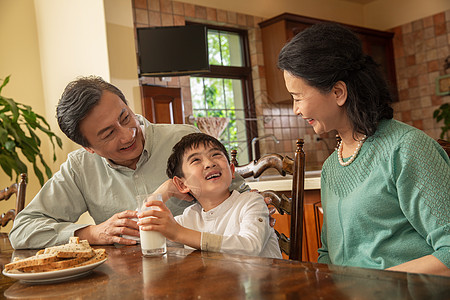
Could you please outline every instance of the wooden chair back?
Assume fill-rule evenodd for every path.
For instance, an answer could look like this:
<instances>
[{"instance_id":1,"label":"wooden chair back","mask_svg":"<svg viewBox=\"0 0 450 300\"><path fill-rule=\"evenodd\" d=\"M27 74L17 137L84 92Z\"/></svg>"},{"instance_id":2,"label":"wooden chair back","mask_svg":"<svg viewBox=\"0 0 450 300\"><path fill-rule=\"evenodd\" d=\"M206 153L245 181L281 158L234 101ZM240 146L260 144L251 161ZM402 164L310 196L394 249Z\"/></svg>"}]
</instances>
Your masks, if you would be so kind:
<instances>
[{"instance_id":1,"label":"wooden chair back","mask_svg":"<svg viewBox=\"0 0 450 300\"><path fill-rule=\"evenodd\" d=\"M303 220L304 187L305 171L305 154L303 150L304 143L303 139L298 139L296 145L296 150L293 159L287 156L283 156L275 153L266 155L246 165L239 166L236 159L237 151L232 149L231 154L231 161L235 166L235 172L246 178L252 177L257 178L266 170L270 168L276 169L280 175L293 174L291 199L284 194L270 190L263 191L259 191L262 196L270 198L273 205L280 214L289 214L291 217L289 238L284 235L277 232L281 251L288 255L289 259L302 261Z\"/></svg>"},{"instance_id":2,"label":"wooden chair back","mask_svg":"<svg viewBox=\"0 0 450 300\"><path fill-rule=\"evenodd\" d=\"M442 147L446 152L449 157L450 157L450 142L442 139L438 139L437 141Z\"/></svg>"},{"instance_id":3,"label":"wooden chair back","mask_svg":"<svg viewBox=\"0 0 450 300\"><path fill-rule=\"evenodd\" d=\"M4 200L8 200L14 194L16 194L16 203L15 208L8 211L0 216L0 222L1 222L0 226L3 227L7 225L10 221L14 220L17 214L23 209L25 205L26 182L27 174L23 172L20 176L21 178L19 183L14 183L10 186L0 191L0 201Z\"/></svg>"}]
</instances>

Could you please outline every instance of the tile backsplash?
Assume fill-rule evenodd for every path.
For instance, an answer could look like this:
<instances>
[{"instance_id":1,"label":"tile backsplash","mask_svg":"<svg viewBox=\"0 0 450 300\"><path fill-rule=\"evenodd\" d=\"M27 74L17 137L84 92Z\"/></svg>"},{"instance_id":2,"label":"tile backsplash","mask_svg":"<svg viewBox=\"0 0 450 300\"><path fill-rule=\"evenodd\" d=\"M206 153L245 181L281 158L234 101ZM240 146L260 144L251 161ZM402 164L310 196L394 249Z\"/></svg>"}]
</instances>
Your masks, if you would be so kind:
<instances>
[{"instance_id":1,"label":"tile backsplash","mask_svg":"<svg viewBox=\"0 0 450 300\"><path fill-rule=\"evenodd\" d=\"M433 113L441 104L450 102L450 95L442 96L436 95L435 86L437 77L445 75L444 68L445 59L450 55L450 10L393 28L394 34L394 50L399 97L399 101L394 104L394 118L402 121L422 130L435 139L439 138L442 124L438 124L432 117Z\"/></svg>"}]
</instances>

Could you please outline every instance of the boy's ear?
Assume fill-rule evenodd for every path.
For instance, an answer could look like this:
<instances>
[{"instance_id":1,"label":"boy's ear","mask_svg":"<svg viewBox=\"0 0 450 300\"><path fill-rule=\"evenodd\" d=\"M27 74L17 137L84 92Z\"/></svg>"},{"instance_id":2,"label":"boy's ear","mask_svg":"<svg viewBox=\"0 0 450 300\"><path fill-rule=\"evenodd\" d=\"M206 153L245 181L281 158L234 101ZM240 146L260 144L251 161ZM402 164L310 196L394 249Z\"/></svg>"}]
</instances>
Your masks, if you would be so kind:
<instances>
[{"instance_id":1,"label":"boy's ear","mask_svg":"<svg viewBox=\"0 0 450 300\"><path fill-rule=\"evenodd\" d=\"M186 194L190 192L190 190L184 183L182 179L176 176L174 176L172 180L175 186L176 186L180 193L182 193Z\"/></svg>"},{"instance_id":2,"label":"boy's ear","mask_svg":"<svg viewBox=\"0 0 450 300\"><path fill-rule=\"evenodd\" d=\"M230 163L230 168L232 176L232 179L236 178L235 177L235 165L232 163Z\"/></svg>"}]
</instances>

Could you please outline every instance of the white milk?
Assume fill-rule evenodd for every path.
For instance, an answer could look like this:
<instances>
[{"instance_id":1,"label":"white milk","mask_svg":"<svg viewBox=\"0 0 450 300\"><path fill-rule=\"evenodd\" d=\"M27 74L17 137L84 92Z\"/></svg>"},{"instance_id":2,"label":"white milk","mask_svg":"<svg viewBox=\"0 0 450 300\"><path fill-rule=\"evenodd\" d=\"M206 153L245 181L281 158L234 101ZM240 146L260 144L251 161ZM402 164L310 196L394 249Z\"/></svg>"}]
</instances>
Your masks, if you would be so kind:
<instances>
[{"instance_id":1,"label":"white milk","mask_svg":"<svg viewBox=\"0 0 450 300\"><path fill-rule=\"evenodd\" d=\"M161 233L154 231L144 231L140 230L140 240L142 251L142 253L146 256L161 255L166 253L166 238Z\"/></svg>"},{"instance_id":2,"label":"white milk","mask_svg":"<svg viewBox=\"0 0 450 300\"><path fill-rule=\"evenodd\" d=\"M140 226L140 241L142 252L144 256L150 256L161 255L166 253L166 240L165 236L158 232L154 231L143 231ZM162 194L151 194L149 195L139 195L135 198L137 198L137 202L138 212L144 210L155 209L159 209L156 207L147 207L143 204L150 199L162 201Z\"/></svg>"}]
</instances>

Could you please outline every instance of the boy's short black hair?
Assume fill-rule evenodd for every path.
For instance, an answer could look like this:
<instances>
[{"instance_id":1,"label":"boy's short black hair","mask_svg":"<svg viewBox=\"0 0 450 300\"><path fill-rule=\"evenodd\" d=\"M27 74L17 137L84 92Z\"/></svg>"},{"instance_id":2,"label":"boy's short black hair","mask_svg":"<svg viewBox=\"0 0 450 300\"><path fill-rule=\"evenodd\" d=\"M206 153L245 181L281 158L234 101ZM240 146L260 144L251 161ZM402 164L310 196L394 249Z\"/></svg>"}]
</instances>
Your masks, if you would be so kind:
<instances>
[{"instance_id":1,"label":"boy's short black hair","mask_svg":"<svg viewBox=\"0 0 450 300\"><path fill-rule=\"evenodd\" d=\"M185 136L172 148L172 152L168 160L167 165L166 173L169 178L173 178L175 176L179 177L183 177L182 167L183 157L187 150L191 149L196 148L201 144L205 146L212 146L218 149L223 152L227 159L229 164L230 162L228 153L226 149L222 143L214 137L204 133L192 133Z\"/></svg>"}]
</instances>

